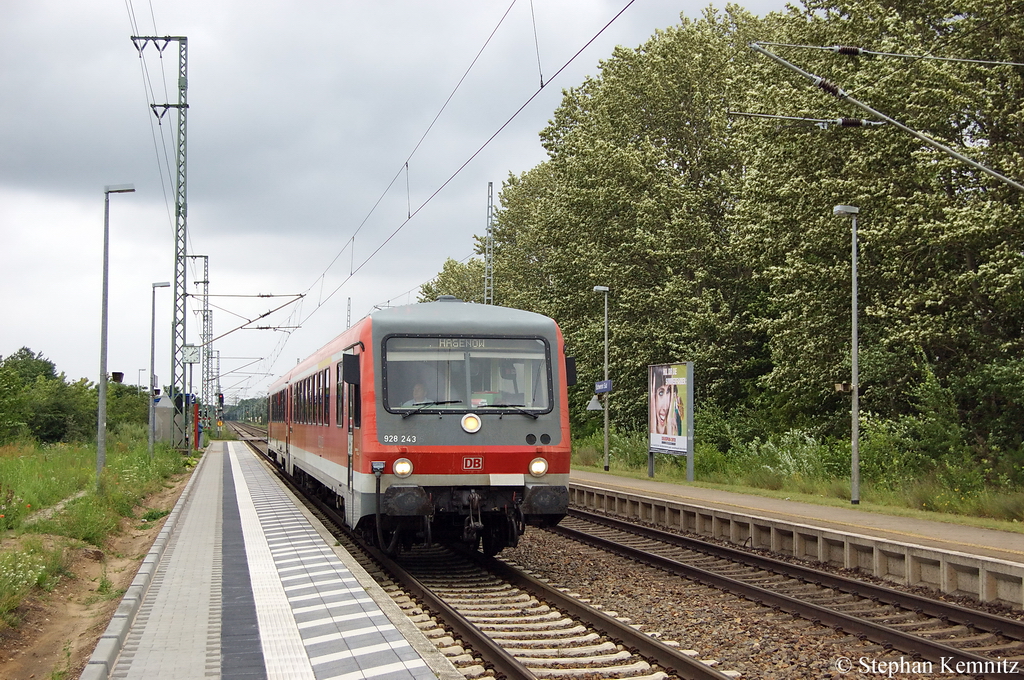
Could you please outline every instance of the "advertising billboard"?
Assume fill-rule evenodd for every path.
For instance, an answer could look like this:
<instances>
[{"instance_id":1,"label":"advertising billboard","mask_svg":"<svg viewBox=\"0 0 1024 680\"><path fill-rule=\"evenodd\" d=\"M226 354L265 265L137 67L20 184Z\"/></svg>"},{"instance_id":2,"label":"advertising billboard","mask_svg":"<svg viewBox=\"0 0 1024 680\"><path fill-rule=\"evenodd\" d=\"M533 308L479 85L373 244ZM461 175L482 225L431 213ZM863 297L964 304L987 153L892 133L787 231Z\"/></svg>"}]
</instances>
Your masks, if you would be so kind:
<instances>
[{"instance_id":1,"label":"advertising billboard","mask_svg":"<svg viewBox=\"0 0 1024 680\"><path fill-rule=\"evenodd\" d=\"M692 362L649 366L649 451L667 453L680 455L691 453L693 430L692 416L693 402L692 380L693 366Z\"/></svg>"}]
</instances>

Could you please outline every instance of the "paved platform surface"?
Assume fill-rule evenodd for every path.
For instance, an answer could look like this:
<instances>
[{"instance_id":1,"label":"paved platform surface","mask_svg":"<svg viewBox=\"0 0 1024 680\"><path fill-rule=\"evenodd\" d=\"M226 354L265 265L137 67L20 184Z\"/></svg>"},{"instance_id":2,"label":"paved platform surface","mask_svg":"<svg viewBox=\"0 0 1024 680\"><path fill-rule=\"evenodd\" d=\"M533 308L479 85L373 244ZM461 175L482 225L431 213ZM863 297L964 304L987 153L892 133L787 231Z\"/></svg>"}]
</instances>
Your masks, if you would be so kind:
<instances>
[{"instance_id":1,"label":"paved platform surface","mask_svg":"<svg viewBox=\"0 0 1024 680\"><path fill-rule=\"evenodd\" d=\"M105 677L129 680L188 679L350 679L382 677L415 680L462 677L359 566L293 498L260 462L239 442L216 442L209 447L175 509L176 519L133 619L119 636L115 617L81 678ZM119 650L110 650L112 644L122 640Z\"/></svg>"},{"instance_id":2,"label":"paved platform surface","mask_svg":"<svg viewBox=\"0 0 1024 680\"><path fill-rule=\"evenodd\" d=\"M910 543L1004 560L1024 564L1024 533L987 529L936 521L876 513L852 506L836 507L751 495L646 479L634 479L606 473L572 470L570 481L641 494L677 499L682 502L762 517L779 519L844 532L874 536L904 543Z\"/></svg>"}]
</instances>

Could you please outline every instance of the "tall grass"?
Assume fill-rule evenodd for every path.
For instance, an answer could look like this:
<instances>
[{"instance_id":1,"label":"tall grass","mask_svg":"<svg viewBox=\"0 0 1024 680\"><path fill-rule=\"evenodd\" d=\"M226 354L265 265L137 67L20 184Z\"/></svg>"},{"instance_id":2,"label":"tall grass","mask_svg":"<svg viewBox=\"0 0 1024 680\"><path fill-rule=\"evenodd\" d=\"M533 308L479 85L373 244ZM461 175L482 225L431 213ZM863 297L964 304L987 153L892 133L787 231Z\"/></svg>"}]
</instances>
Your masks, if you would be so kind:
<instances>
[{"instance_id":1,"label":"tall grass","mask_svg":"<svg viewBox=\"0 0 1024 680\"><path fill-rule=\"evenodd\" d=\"M36 511L50 506L86 487L95 480L96 447L59 443L37 447L27 444L15 444L0 447L0 530L12 529L20 526L25 517Z\"/></svg>"},{"instance_id":2,"label":"tall grass","mask_svg":"<svg viewBox=\"0 0 1024 680\"><path fill-rule=\"evenodd\" d=\"M160 490L167 477L186 469L186 459L179 453L165 446L157 446L153 460L147 453L147 434L145 426L129 425L120 428L108 437L106 465L97 486L95 475L96 450L94 446L57 445L38 447L23 445L3 447L0 453L0 530L22 539L11 543L13 547L0 554L0 622L12 623L11 612L34 587L45 587L65 570L67 549L82 543L102 546L107 538L118 529L122 517L134 517L135 510L146 496ZM68 501L49 517L27 521L31 513L56 505L62 501ZM43 534L59 538L47 538L48 548L43 548L44 542L31 534Z\"/></svg>"}]
</instances>

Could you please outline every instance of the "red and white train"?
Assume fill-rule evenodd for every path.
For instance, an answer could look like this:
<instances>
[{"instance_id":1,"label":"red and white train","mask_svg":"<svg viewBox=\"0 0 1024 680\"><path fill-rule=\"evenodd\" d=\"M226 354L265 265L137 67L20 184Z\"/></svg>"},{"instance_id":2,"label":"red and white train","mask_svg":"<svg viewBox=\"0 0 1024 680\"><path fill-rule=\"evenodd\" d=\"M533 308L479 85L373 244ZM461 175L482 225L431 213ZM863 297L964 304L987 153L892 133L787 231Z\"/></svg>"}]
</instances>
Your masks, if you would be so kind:
<instances>
[{"instance_id":1,"label":"red and white train","mask_svg":"<svg viewBox=\"0 0 1024 680\"><path fill-rule=\"evenodd\" d=\"M390 308L368 315L273 384L269 390L268 453L288 474L342 509L347 524L392 554L415 543L464 542L492 554L515 544L527 525L555 525L567 513L570 448L567 386L575 383L575 364L565 357L562 334L555 321L542 315L508 308L466 303L446 295L435 302Z\"/></svg>"}]
</instances>

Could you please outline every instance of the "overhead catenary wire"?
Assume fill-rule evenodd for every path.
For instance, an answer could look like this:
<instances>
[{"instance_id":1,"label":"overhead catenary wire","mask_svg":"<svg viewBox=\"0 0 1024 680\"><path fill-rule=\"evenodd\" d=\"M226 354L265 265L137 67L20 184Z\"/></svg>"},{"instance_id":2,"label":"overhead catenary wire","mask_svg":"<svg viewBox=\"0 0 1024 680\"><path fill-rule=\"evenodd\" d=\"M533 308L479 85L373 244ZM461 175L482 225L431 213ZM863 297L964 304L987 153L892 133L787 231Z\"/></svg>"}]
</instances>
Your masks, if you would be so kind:
<instances>
[{"instance_id":1,"label":"overhead catenary wire","mask_svg":"<svg viewBox=\"0 0 1024 680\"><path fill-rule=\"evenodd\" d=\"M857 46L845 45L837 45L829 46L796 44L759 41L761 45L828 51L841 55L850 56L874 56L918 60L928 60L986 65L1024 66L1024 63L1007 61L976 59L937 56L928 54L920 55L900 53L876 51Z\"/></svg>"},{"instance_id":2,"label":"overhead catenary wire","mask_svg":"<svg viewBox=\"0 0 1024 680\"><path fill-rule=\"evenodd\" d=\"M765 49L757 41L748 45L753 50L768 57L782 65L812 81L816 87L842 100L850 103L878 118L887 122L910 134L916 138L956 159L969 165L1020 191L1024 191L1024 186L1019 183L984 165L913 129L854 98L837 85L804 70L781 57Z\"/></svg>"},{"instance_id":3,"label":"overhead catenary wire","mask_svg":"<svg viewBox=\"0 0 1024 680\"><path fill-rule=\"evenodd\" d=\"M411 188L409 182L409 163L427 137L462 85L497 32L508 16L517 1L513 0L507 8L461 77L424 131L403 163L354 231L344 247L338 253L317 280L323 279L329 271L362 229L404 172L406 176L408 217L411 218ZM311 290L315 282L307 290Z\"/></svg>"},{"instance_id":4,"label":"overhead catenary wire","mask_svg":"<svg viewBox=\"0 0 1024 680\"><path fill-rule=\"evenodd\" d=\"M302 325L328 301L357 273L377 255L402 229L442 191L510 124L528 107L530 103L540 95L544 88L539 88L502 124L480 146L412 212L409 217L399 224L384 241L377 246L355 269L350 276L346 278L299 324ZM637 0L629 0L625 6L618 12L574 54L558 69L549 81L554 80L567 68L625 12Z\"/></svg>"},{"instance_id":5,"label":"overhead catenary wire","mask_svg":"<svg viewBox=\"0 0 1024 680\"><path fill-rule=\"evenodd\" d=\"M503 123L445 180L415 208L412 208L410 170L411 161L446 109L515 5L514 0L509 5L466 70L394 176L364 218L352 233L326 270L308 287L307 292L317 286L324 287L326 275L348 248L351 255L350 272L338 286L323 295L322 299L311 311L301 299L288 316L298 327L305 323L379 254L381 250L393 240L411 220L458 176L463 172L468 165L532 103L546 86L561 74L628 9L634 4L636 0L630 0L546 81L541 70L539 43L536 31L536 18L531 4L531 16L533 20L535 49L538 57L538 69L541 75L541 86ZM406 173L407 193L407 217L392 230L390 234L356 265L354 249L355 238L404 172ZM148 100L152 101L155 89L146 58L142 57L143 78ZM139 34L135 19L135 12L130 0L126 0L134 33ZM161 169L162 186L165 190L166 205L166 181L173 181L173 174L169 168L166 177ZM164 148L163 158L169 159L170 155L166 150L168 143L160 125ZM283 343L273 352L279 356L283 349Z\"/></svg>"},{"instance_id":6,"label":"overhead catenary wire","mask_svg":"<svg viewBox=\"0 0 1024 680\"><path fill-rule=\"evenodd\" d=\"M295 325L302 326L353 278L365 266L427 205L442 191L514 120L541 94L545 87L540 87L530 95L522 105L490 136L439 186L388 235L358 266L351 269L350 274L315 307ZM627 10L634 4L636 0L630 0L557 70L545 86L555 79L567 68ZM267 361L269 367L273 366L282 354L290 336L285 336L270 354ZM372 208L371 214L403 172L404 163ZM302 313L302 301L300 301L289 316L289 321ZM370 216L368 213L355 233L359 231ZM425 132L414 149L413 154L425 137ZM440 115L440 111L432 123L431 128ZM341 253L338 253L332 262L336 261ZM317 280L326 275L326 271ZM446 102L450 101L453 92ZM494 34L493 30L488 42Z\"/></svg>"},{"instance_id":7,"label":"overhead catenary wire","mask_svg":"<svg viewBox=\"0 0 1024 680\"><path fill-rule=\"evenodd\" d=\"M819 119L815 118L749 112L727 111L727 116L738 116L771 119L776 119L815 124L821 127L826 127L829 125L834 125L842 127L866 127L887 125L886 121L876 121L858 118Z\"/></svg>"}]
</instances>

